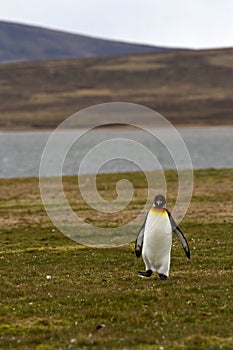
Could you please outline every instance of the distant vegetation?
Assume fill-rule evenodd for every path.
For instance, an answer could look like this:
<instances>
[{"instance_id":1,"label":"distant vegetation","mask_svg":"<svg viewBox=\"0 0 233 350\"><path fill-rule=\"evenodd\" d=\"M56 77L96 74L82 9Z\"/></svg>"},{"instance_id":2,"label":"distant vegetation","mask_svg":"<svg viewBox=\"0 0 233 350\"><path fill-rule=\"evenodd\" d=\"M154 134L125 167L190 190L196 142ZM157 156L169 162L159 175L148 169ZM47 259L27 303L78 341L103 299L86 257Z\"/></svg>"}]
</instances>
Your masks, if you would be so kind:
<instances>
[{"instance_id":1,"label":"distant vegetation","mask_svg":"<svg viewBox=\"0 0 233 350\"><path fill-rule=\"evenodd\" d=\"M116 101L122 101L142 104L160 112L172 122L177 125L233 125L233 49L219 49L217 50L183 51L118 56L99 58L60 60L56 61L0 64L0 129L24 129L53 128L70 115L79 110L95 104Z\"/></svg>"},{"instance_id":2,"label":"distant vegetation","mask_svg":"<svg viewBox=\"0 0 233 350\"><path fill-rule=\"evenodd\" d=\"M8 22L0 21L0 62L17 61L34 61L69 58L81 58L128 54L173 50L163 47L158 47L146 45L140 45L107 40L97 39L97 38L63 32L32 26Z\"/></svg>"}]
</instances>

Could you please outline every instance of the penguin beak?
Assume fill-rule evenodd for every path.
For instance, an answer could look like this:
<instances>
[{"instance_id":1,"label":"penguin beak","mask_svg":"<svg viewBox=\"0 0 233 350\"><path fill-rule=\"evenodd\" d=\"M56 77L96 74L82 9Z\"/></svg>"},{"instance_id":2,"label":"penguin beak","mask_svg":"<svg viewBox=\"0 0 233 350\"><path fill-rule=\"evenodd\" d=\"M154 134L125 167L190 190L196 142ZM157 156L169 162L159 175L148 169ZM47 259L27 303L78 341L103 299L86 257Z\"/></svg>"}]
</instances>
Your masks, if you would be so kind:
<instances>
[{"instance_id":1,"label":"penguin beak","mask_svg":"<svg viewBox=\"0 0 233 350\"><path fill-rule=\"evenodd\" d=\"M162 208L166 208L166 204L164 203L163 205L163 201L159 200L158 199L155 203L157 207Z\"/></svg>"}]
</instances>

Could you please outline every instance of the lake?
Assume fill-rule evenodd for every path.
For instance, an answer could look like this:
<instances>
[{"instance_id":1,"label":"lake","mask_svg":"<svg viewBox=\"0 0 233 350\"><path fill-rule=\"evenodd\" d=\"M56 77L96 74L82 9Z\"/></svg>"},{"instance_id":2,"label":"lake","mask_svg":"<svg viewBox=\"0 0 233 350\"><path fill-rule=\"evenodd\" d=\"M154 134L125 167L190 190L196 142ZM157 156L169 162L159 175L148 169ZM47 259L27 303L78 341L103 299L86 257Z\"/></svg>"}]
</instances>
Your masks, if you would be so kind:
<instances>
[{"instance_id":1,"label":"lake","mask_svg":"<svg viewBox=\"0 0 233 350\"><path fill-rule=\"evenodd\" d=\"M120 129L98 129L81 136L82 131L74 131L68 130L57 133L56 138L53 144L54 150L54 154L47 168L43 170L43 176L58 176L56 161L63 152L64 145L70 147L64 160L63 169L63 175L76 175L79 169L82 174L88 173L89 174L96 173L96 168L101 173L133 171L140 170L141 159L148 159L148 161L143 163L143 170L157 170L162 167L164 169L174 169L178 163L180 168L186 168L188 166L182 151L177 152L178 146L172 135L164 129L157 131L157 135L163 135L169 144L170 150L172 149L172 155L167 148L166 144L162 144L157 138L152 135L140 130ZM43 131L33 132L0 132L0 158L1 162L0 173L0 178L31 177L38 177L42 152L51 134L51 131ZM223 126L221 127L183 127L178 130L184 141L191 157L192 165L194 169L203 168L233 168L233 126ZM149 161L149 153L155 153L156 161ZM87 164L82 163L84 158L88 153ZM175 154L175 161L173 155L173 150ZM110 143L109 140L115 140ZM76 142L75 140L80 137Z\"/></svg>"}]
</instances>

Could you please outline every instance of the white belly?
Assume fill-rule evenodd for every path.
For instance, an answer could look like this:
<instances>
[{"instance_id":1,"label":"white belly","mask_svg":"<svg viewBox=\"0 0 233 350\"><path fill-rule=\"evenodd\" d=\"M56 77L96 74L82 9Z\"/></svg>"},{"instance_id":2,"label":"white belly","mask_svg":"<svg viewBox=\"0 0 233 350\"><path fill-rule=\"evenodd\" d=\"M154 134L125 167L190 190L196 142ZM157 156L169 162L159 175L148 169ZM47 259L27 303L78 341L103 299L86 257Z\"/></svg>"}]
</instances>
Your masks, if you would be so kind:
<instances>
[{"instance_id":1,"label":"white belly","mask_svg":"<svg viewBox=\"0 0 233 350\"><path fill-rule=\"evenodd\" d=\"M144 262L146 266L146 270L151 270L160 274L169 275L170 261L170 255L172 243L172 231L170 221L167 212L164 210L160 210L152 208L148 214L148 215L145 227L143 244L142 255Z\"/></svg>"}]
</instances>

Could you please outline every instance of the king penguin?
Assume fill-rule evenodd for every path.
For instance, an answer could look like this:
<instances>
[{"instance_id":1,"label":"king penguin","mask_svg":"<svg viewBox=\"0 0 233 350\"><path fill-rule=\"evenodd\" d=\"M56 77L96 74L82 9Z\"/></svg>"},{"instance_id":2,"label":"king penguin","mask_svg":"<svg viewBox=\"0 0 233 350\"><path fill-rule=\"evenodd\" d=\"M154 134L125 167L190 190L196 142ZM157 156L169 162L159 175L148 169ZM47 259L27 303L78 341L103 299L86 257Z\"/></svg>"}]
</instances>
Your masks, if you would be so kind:
<instances>
[{"instance_id":1,"label":"king penguin","mask_svg":"<svg viewBox=\"0 0 233 350\"><path fill-rule=\"evenodd\" d=\"M146 271L138 273L142 277L150 277L153 272L157 272L161 280L165 280L169 277L170 263L170 259L172 243L172 232L174 232L180 240L184 250L188 259L190 259L190 250L187 241L179 227L176 225L175 221L170 213L166 208L166 204L165 197L160 194L155 197L153 205L149 211L143 224L137 236L135 244L135 252L137 257L143 256L142 257L145 264Z\"/></svg>"}]
</instances>

